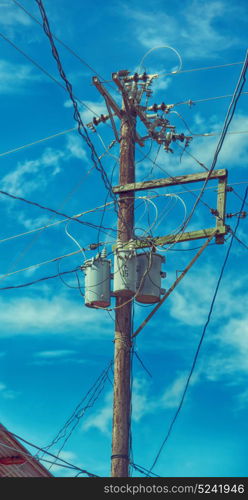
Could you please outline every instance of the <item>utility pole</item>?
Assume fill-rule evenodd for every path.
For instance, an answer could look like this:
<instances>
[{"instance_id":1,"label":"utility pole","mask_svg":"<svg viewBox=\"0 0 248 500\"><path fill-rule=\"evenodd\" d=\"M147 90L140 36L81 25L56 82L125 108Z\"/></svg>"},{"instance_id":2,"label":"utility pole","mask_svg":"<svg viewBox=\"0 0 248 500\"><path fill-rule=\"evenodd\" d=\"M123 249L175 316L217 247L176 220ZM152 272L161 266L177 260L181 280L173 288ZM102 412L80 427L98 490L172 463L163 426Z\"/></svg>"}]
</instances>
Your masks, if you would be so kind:
<instances>
[{"instance_id":1,"label":"utility pole","mask_svg":"<svg viewBox=\"0 0 248 500\"><path fill-rule=\"evenodd\" d=\"M131 369L131 347L132 349L131 337L132 301L127 301L127 297L117 297L116 301L115 320L115 330L114 379L113 427L112 434L112 460L111 473L112 477L129 477L129 472L130 419L131 385L130 377ZM119 179L121 186L130 182L135 182L135 164L134 160L135 156L135 135L136 119L135 114L131 107L128 113L123 104L124 113L121 122L120 161ZM134 214L134 190L133 192L121 194L119 198L118 229L118 240L123 243L129 241L133 236Z\"/></svg>"},{"instance_id":2,"label":"utility pole","mask_svg":"<svg viewBox=\"0 0 248 500\"><path fill-rule=\"evenodd\" d=\"M112 477L128 477L130 457L131 383L130 377L131 367L132 337L136 336L168 296L212 239L218 244L224 243L224 236L229 229L225 224L225 205L227 186L227 170L222 170L172 177L135 183L135 147L137 142L142 148L147 140L152 140L163 146L166 153L174 152L171 147L175 141L184 142L186 148L192 138L176 132L175 128L166 117L174 105L162 103L148 106L148 100L151 95L151 84L158 75L137 74L131 75L125 69L112 74L112 78L122 96L122 109L95 75L92 82L105 100L108 113L92 120L87 126L95 132L98 125L110 119L116 141L120 143L120 158L119 185L112 188L113 193L119 195L118 206L118 243L123 249L130 248L130 240L135 251L144 248L153 249L162 245L205 238L209 238L207 242L185 269L184 273L175 282L163 299L157 298L158 304L138 330L132 336L132 309L135 296L128 299L125 294L113 293L116 297L115 317L114 360L114 389L113 412L111 470ZM209 180L218 180L217 209L211 209L211 213L217 218L215 227L194 231L186 232L184 227L180 233L158 237L138 238L134 232L134 212L135 192L149 189L166 187ZM146 131L146 135L141 138L136 129L136 121L138 117ZM120 120L121 124L119 136L114 117ZM116 251L117 245L114 245L112 250ZM93 280L93 286L98 282ZM146 101L144 106L141 101ZM137 260L140 255L136 254Z\"/></svg>"}]
</instances>

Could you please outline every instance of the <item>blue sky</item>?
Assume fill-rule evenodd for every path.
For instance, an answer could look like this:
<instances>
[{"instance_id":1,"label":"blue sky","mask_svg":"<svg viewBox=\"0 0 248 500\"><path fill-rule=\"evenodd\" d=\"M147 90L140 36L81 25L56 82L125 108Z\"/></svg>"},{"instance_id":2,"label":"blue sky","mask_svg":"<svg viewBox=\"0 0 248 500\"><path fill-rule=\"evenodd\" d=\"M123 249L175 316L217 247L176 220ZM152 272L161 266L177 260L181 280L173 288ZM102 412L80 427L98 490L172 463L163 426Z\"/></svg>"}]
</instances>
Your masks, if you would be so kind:
<instances>
[{"instance_id":1,"label":"blue sky","mask_svg":"<svg viewBox=\"0 0 248 500\"><path fill-rule=\"evenodd\" d=\"M75 275L66 275L65 279L70 288L59 279L48 280L23 289L1 291L0 302L0 381L1 421L9 430L42 447L49 445L113 357L113 314L85 308ZM110 81L112 72L122 69L135 70L148 49L165 45L173 46L182 55L183 71L240 62L246 57L247 6L245 1L191 1L170 3L162 1L90 1L46 0L45 4L52 31L94 69L95 73L57 43L63 66L76 96L96 114L106 113L105 104L92 83L92 76L97 73L105 80ZM171 435L153 471L162 477L238 477L247 476L248 336L247 322L246 249L235 240L212 316L185 402ZM74 131L14 152L18 148L74 127L73 112L67 93L1 37L0 74L1 125L1 189L71 215L93 209L106 203L107 193L99 174L93 167L88 147ZM145 371L136 356L133 367L133 460L146 468L150 467L165 436L180 399L209 309L211 301L227 248L227 244L210 246L137 339L135 349L152 376ZM65 232L65 222L16 238L11 237L63 219L38 208L1 196L0 201L2 225L1 240L1 286L17 285L58 273L58 263L51 263L23 271L19 270L79 250ZM174 51L164 48L152 52L145 60L146 72L158 72L160 76L154 85L150 104L163 102L170 104L232 94L241 70L241 63L221 68L165 75L176 69L179 61ZM92 408L87 409L61 453L62 458L97 475L109 476L111 448L112 374L111 369L103 390ZM60 81L47 39L40 26L11 0L3 0L0 6L1 33ZM216 133L208 137L195 135L187 151L210 168L230 99L223 98L175 107L194 134ZM216 168L228 168L228 182L236 190L227 194L227 212L239 212L247 183L247 133L227 134ZM175 145L173 155L148 144L143 148L136 146L137 179L165 177L161 169L172 175L196 173L202 170L195 160ZM104 232L72 222L68 228L83 248L96 241L105 241L109 253L115 238L116 215L111 204L104 216L104 225L113 230ZM154 236L168 234L181 224L184 214L183 203L160 197L155 200L158 211L158 225L153 228ZM178 271L184 269L195 252L189 250L200 242L178 245L165 252L167 277L162 284L167 290L175 279ZM229 132L248 132L247 94L240 97ZM141 203L136 212L136 232L145 232L154 216L153 206ZM190 225L193 230L214 226L214 218L204 205L200 203ZM118 145L102 158L103 166L114 184L118 184ZM98 129L100 136L89 133L99 156L105 153L101 138L107 146L115 138L110 127L102 124ZM71 270L83 263L84 255L78 254L61 260L60 271ZM195 199L182 186L169 191L181 197L189 213ZM151 309L134 305L134 322L137 327ZM34 17L41 18L35 1L22 0L22 4ZM175 112L168 117L180 132L188 133L184 123ZM247 244L247 219L240 219L238 237ZM99 225L102 213L99 209L81 219ZM216 206L216 190L207 190L203 199L212 207ZM51 469L56 476L74 476L75 472L57 466ZM82 104L79 111L85 124L95 115ZM113 83L107 88L118 101L119 96ZM56 455L62 440L49 449ZM233 229L237 218L228 221ZM95 253L86 251L87 259Z\"/></svg>"}]
</instances>

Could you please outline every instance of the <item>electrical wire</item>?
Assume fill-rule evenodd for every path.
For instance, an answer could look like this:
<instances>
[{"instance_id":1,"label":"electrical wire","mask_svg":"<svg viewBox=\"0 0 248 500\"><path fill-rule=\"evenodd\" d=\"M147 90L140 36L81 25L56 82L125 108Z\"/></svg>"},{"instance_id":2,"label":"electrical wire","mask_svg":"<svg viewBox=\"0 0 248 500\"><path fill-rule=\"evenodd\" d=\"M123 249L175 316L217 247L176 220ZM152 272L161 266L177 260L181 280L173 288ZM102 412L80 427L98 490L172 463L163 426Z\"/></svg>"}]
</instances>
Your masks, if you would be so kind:
<instances>
[{"instance_id":1,"label":"electrical wire","mask_svg":"<svg viewBox=\"0 0 248 500\"><path fill-rule=\"evenodd\" d=\"M6 156L13 153L32 146L60 136L69 133L77 131L77 127L72 128L68 129L67 129L46 137L32 142L13 149L0 153L0 157Z\"/></svg>"},{"instance_id":2,"label":"electrical wire","mask_svg":"<svg viewBox=\"0 0 248 500\"><path fill-rule=\"evenodd\" d=\"M82 247L75 238L75 237L72 236L68 229L68 225L69 225L71 221L70 221L66 223L65 228L65 232L70 239L75 243L80 250L83 255L85 260L86 260L86 256L83 248Z\"/></svg>"},{"instance_id":3,"label":"electrical wire","mask_svg":"<svg viewBox=\"0 0 248 500\"><path fill-rule=\"evenodd\" d=\"M200 71L205 70L214 69L227 67L229 66L240 65L244 63L244 61L240 61L238 62L228 63L220 65L211 66L207 67L195 68L191 69L187 69L178 71L175 73L166 73L166 75L175 74L185 73L190 72Z\"/></svg>"},{"instance_id":4,"label":"electrical wire","mask_svg":"<svg viewBox=\"0 0 248 500\"><path fill-rule=\"evenodd\" d=\"M217 283L210 306L208 316L201 335L193 361L185 386L181 399L175 414L172 420L167 433L162 443L150 469L150 472L154 468L160 456L164 446L169 438L177 418L182 408L187 391L194 371L199 354L206 332L208 326L211 319L212 314L214 306L218 292L223 276L227 261L232 247L233 241L239 225L240 218L238 218L234 231L231 237L231 239L220 273ZM242 211L247 197L248 191L248 187L247 187L240 211Z\"/></svg>"},{"instance_id":5,"label":"electrical wire","mask_svg":"<svg viewBox=\"0 0 248 500\"><path fill-rule=\"evenodd\" d=\"M76 272L81 267L78 267L72 270L60 272L57 274L44 277L38 279L31 282L19 284L20 285L13 285L4 287L0 287L0 291L22 288L30 286L46 280L52 279L62 276L60 275L70 274Z\"/></svg>"},{"instance_id":6,"label":"electrical wire","mask_svg":"<svg viewBox=\"0 0 248 500\"><path fill-rule=\"evenodd\" d=\"M181 71L182 65L182 60L181 56L177 50L175 48L168 45L162 45L150 49L147 51L141 60L139 64L139 68L138 72L141 72L141 69L143 65L143 63L146 57L151 53L156 50L167 48L173 51L177 56L179 60L178 68L170 73L171 74L175 74Z\"/></svg>"},{"instance_id":7,"label":"electrical wire","mask_svg":"<svg viewBox=\"0 0 248 500\"><path fill-rule=\"evenodd\" d=\"M207 102L212 100L216 100L226 98L233 97L233 94L226 94L228 95L210 97L201 99L190 99L186 101L183 101L173 104L173 106L183 105L186 104L190 106L196 104L194 103L203 102ZM241 95L247 95L248 93L248 92L241 92L240 96Z\"/></svg>"}]
</instances>

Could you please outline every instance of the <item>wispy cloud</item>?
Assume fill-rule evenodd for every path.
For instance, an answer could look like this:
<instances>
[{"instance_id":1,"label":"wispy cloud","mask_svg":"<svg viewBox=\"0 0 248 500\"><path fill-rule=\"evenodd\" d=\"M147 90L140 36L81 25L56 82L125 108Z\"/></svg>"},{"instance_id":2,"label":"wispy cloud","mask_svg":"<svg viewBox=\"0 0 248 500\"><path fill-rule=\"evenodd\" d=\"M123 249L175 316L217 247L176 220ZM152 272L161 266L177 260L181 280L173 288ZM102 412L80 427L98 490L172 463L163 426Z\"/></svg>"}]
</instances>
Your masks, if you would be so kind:
<instances>
[{"instance_id":1,"label":"wispy cloud","mask_svg":"<svg viewBox=\"0 0 248 500\"><path fill-rule=\"evenodd\" d=\"M35 73L33 67L29 65L25 64L15 64L5 60L1 59L0 62L0 93L4 95L7 94L17 93L21 93L25 90L30 87L30 82L37 81L41 79L40 75Z\"/></svg>"},{"instance_id":2,"label":"wispy cloud","mask_svg":"<svg viewBox=\"0 0 248 500\"><path fill-rule=\"evenodd\" d=\"M217 55L238 43L238 38L227 32L224 27L217 23L223 16L223 12L225 12L225 18L233 22L241 17L242 13L240 8L231 3L215 0L208 2L204 1L200 2L194 0L178 8L176 17L165 12L164 8L159 9L159 6L154 12L143 9L139 10L135 5L134 7L129 4L124 4L123 12L129 19L133 21L136 34L138 40L143 47L149 49L155 47L166 45L170 45L180 50L184 57L197 58L201 57L210 58ZM160 59L168 60L168 54L171 62L169 51L165 49L161 54ZM154 56L151 54L145 63L149 65Z\"/></svg>"},{"instance_id":3,"label":"wispy cloud","mask_svg":"<svg viewBox=\"0 0 248 500\"><path fill-rule=\"evenodd\" d=\"M5 384L0 382L0 396L5 399L15 399L18 395L18 393L12 390L8 389L6 385Z\"/></svg>"},{"instance_id":4,"label":"wispy cloud","mask_svg":"<svg viewBox=\"0 0 248 500\"><path fill-rule=\"evenodd\" d=\"M45 188L48 182L49 178L45 169L49 169L49 173L52 177L56 175L60 172L60 162L66 153L58 150L54 150L47 147L41 157L35 160L28 160L24 162L18 162L16 169L6 175L2 179L3 190L8 191L13 194L21 196L31 192L39 188Z\"/></svg>"},{"instance_id":5,"label":"wispy cloud","mask_svg":"<svg viewBox=\"0 0 248 500\"><path fill-rule=\"evenodd\" d=\"M1 298L0 304L1 338L18 335L43 335L49 332L55 335L67 331L74 331L73 335L80 336L84 335L84 331L87 331L87 335L97 338L108 336L110 333L109 326L111 321L106 319L103 325L99 318L99 311L88 309L82 305L82 298L75 302L61 294L53 297L23 297Z\"/></svg>"},{"instance_id":6,"label":"wispy cloud","mask_svg":"<svg viewBox=\"0 0 248 500\"><path fill-rule=\"evenodd\" d=\"M20 9L13 3L8 1L9 0L3 0L1 1L0 10L0 25L5 28L12 28L20 25L24 27L29 26L33 23L32 22L30 18Z\"/></svg>"}]
</instances>

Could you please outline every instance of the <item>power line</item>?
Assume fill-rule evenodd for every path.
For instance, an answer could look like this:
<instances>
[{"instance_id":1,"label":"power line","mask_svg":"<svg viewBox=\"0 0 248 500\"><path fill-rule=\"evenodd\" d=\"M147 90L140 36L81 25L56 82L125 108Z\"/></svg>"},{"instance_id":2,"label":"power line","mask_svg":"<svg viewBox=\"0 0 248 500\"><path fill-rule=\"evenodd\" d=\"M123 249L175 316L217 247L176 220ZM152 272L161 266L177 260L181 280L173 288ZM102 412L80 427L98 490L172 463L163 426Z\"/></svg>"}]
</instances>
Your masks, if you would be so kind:
<instances>
[{"instance_id":1,"label":"power line","mask_svg":"<svg viewBox=\"0 0 248 500\"><path fill-rule=\"evenodd\" d=\"M60 136L65 134L73 132L77 130L77 127L75 127L57 133L38 140L32 142L18 147L2 153L0 153L0 157L6 156L13 153L32 146L46 141Z\"/></svg>"},{"instance_id":2,"label":"power line","mask_svg":"<svg viewBox=\"0 0 248 500\"><path fill-rule=\"evenodd\" d=\"M198 102L204 102L226 98L233 97L233 94L229 94L225 95L206 98L200 99L190 99L186 101L182 101L174 104L173 106L183 105L186 104L190 106L193 105ZM248 92L241 92L241 95L247 95L248 93Z\"/></svg>"},{"instance_id":3,"label":"power line","mask_svg":"<svg viewBox=\"0 0 248 500\"><path fill-rule=\"evenodd\" d=\"M200 71L214 69L222 68L230 66L239 65L243 64L244 62L245 61L240 61L238 62L228 63L220 65L211 66L207 67L195 68L191 69L181 70L177 72L170 73L166 73L166 75L169 74L179 74L183 73Z\"/></svg>"},{"instance_id":4,"label":"power line","mask_svg":"<svg viewBox=\"0 0 248 500\"><path fill-rule=\"evenodd\" d=\"M80 267L76 267L76 268L72 270L66 271L61 272L54 275L52 275L40 278L31 282L21 284L17 285L8 286L4 287L0 287L0 291L14 289L22 288L30 286L38 283L44 281L55 278L60 277L60 275L70 274L75 272L80 269Z\"/></svg>"},{"instance_id":5,"label":"power line","mask_svg":"<svg viewBox=\"0 0 248 500\"><path fill-rule=\"evenodd\" d=\"M214 293L211 303L206 323L205 324L203 330L192 364L186 383L179 405L173 418L168 431L157 454L151 467L150 472L154 468L159 458L163 448L167 441L172 431L174 425L178 416L183 405L184 401L189 385L191 379L196 365L201 346L203 342L208 325L210 321L218 291L220 286L226 265L232 246L234 238L236 234L239 225L240 219L238 218L234 231L232 235L231 239L220 273ZM240 211L242 211L246 200L248 191L248 187L247 187Z\"/></svg>"}]
</instances>

